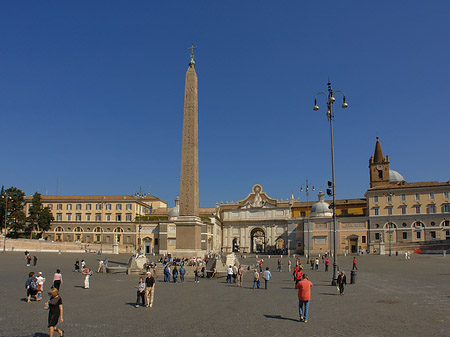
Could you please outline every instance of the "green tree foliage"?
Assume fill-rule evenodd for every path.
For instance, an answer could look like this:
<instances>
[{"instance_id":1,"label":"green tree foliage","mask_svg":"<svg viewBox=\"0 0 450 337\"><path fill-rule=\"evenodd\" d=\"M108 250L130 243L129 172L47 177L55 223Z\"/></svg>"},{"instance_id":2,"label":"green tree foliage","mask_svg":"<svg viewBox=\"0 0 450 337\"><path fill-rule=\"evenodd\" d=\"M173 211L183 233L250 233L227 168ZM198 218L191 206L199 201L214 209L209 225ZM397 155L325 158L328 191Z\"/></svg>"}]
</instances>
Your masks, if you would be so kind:
<instances>
[{"instance_id":1,"label":"green tree foliage","mask_svg":"<svg viewBox=\"0 0 450 337\"><path fill-rule=\"evenodd\" d=\"M37 191L33 196L31 204L29 208L29 215L27 219L28 223L27 229L30 233L30 238L32 238L32 235L33 231L39 231L39 224L38 222L42 207L41 196Z\"/></svg>"},{"instance_id":2,"label":"green tree foliage","mask_svg":"<svg viewBox=\"0 0 450 337\"><path fill-rule=\"evenodd\" d=\"M50 229L51 226L51 222L54 221L54 218L52 213L49 207L46 207L42 209L40 215L39 214L38 225L42 232L44 232Z\"/></svg>"},{"instance_id":3,"label":"green tree foliage","mask_svg":"<svg viewBox=\"0 0 450 337\"><path fill-rule=\"evenodd\" d=\"M4 192L4 196L11 197L8 201L7 216L7 227L17 232L23 230L25 227L26 221L26 217L23 209L25 193L19 189L15 187L11 187L6 190L2 189ZM3 207L6 207L6 198L2 198L2 203ZM3 215L5 211L5 208L3 208Z\"/></svg>"}]
</instances>

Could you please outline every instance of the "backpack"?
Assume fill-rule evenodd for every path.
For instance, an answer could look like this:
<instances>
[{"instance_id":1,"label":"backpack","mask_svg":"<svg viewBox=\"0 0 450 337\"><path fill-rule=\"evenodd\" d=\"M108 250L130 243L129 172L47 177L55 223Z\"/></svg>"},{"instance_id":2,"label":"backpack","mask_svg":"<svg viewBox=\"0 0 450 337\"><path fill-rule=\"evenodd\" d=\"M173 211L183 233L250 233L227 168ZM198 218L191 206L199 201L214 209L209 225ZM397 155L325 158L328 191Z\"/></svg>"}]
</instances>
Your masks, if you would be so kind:
<instances>
[{"instance_id":1,"label":"backpack","mask_svg":"<svg viewBox=\"0 0 450 337\"><path fill-rule=\"evenodd\" d=\"M30 287L32 290L36 290L38 289L38 285L37 280L36 278L33 278L30 283Z\"/></svg>"}]
</instances>

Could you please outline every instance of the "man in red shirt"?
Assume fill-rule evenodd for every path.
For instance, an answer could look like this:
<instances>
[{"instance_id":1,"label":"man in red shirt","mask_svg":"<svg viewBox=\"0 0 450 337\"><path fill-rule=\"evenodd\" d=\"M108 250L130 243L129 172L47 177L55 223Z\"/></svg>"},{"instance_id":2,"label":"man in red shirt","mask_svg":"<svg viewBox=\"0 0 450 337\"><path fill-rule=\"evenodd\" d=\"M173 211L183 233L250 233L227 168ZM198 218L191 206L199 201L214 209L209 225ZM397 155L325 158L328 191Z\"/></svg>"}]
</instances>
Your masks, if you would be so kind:
<instances>
[{"instance_id":1,"label":"man in red shirt","mask_svg":"<svg viewBox=\"0 0 450 337\"><path fill-rule=\"evenodd\" d=\"M357 265L356 267L356 263L357 261L355 256L353 259L353 264L352 269L354 270L358 270Z\"/></svg>"},{"instance_id":2,"label":"man in red shirt","mask_svg":"<svg viewBox=\"0 0 450 337\"><path fill-rule=\"evenodd\" d=\"M298 290L299 308L299 317L300 315L299 321L307 323L309 304L311 294L311 290L310 290L313 285L309 280L307 274L303 274L303 278L302 281L298 282L296 286Z\"/></svg>"},{"instance_id":3,"label":"man in red shirt","mask_svg":"<svg viewBox=\"0 0 450 337\"><path fill-rule=\"evenodd\" d=\"M327 258L326 257L325 264L325 272L328 272L329 263L330 263L329 259Z\"/></svg>"}]
</instances>

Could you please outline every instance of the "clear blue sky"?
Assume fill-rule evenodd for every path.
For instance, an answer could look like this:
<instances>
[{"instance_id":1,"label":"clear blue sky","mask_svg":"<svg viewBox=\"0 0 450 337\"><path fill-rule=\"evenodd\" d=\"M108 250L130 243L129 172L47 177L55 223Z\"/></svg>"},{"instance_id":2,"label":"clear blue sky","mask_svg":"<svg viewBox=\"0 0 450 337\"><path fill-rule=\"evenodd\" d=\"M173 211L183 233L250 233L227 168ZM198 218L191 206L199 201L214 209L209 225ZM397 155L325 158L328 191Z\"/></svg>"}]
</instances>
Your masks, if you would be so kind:
<instances>
[{"instance_id":1,"label":"clear blue sky","mask_svg":"<svg viewBox=\"0 0 450 337\"><path fill-rule=\"evenodd\" d=\"M199 136L200 206L209 207L221 202L244 199L256 182L272 197L285 199L292 195L306 199L298 190L307 177L317 190L324 187L331 176L329 125L325 115L325 101L319 98L320 112L312 111L315 92L325 91L328 75L335 89L345 90L350 107L344 111L337 105L335 125L335 143L337 198L362 198L369 184L368 159L373 154L376 137L380 137L384 154L390 154L391 168L400 172L408 182L431 180L446 181L450 179L449 133L450 49L450 1L282 1L4 1L0 3L0 87L1 145L0 185L20 187L29 195L35 192L55 194L59 178L59 194L133 194L141 187L171 204L179 192L184 81L189 59L188 47L193 43L198 46L195 57L199 86Z\"/></svg>"}]
</instances>

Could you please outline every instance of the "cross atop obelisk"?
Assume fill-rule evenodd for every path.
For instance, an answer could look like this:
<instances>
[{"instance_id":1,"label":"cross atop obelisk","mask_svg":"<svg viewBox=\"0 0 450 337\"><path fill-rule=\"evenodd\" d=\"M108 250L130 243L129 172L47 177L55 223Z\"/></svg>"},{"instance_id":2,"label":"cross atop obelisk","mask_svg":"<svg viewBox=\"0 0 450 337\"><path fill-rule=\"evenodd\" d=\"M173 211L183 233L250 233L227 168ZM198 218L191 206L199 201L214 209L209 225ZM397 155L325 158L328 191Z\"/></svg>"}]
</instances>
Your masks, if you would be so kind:
<instances>
[{"instance_id":1,"label":"cross atop obelisk","mask_svg":"<svg viewBox=\"0 0 450 337\"><path fill-rule=\"evenodd\" d=\"M183 128L182 149L181 171L180 184L180 216L199 216L199 184L198 161L198 94L197 75L195 71L195 66L193 50L197 48L193 43L189 50L191 50L191 60L186 75L185 85L184 108Z\"/></svg>"},{"instance_id":2,"label":"cross atop obelisk","mask_svg":"<svg viewBox=\"0 0 450 337\"><path fill-rule=\"evenodd\" d=\"M194 49L198 49L197 48L193 43L192 46L187 50L191 50L190 59L190 61L189 66L192 67L190 66L195 66L194 55Z\"/></svg>"}]
</instances>

